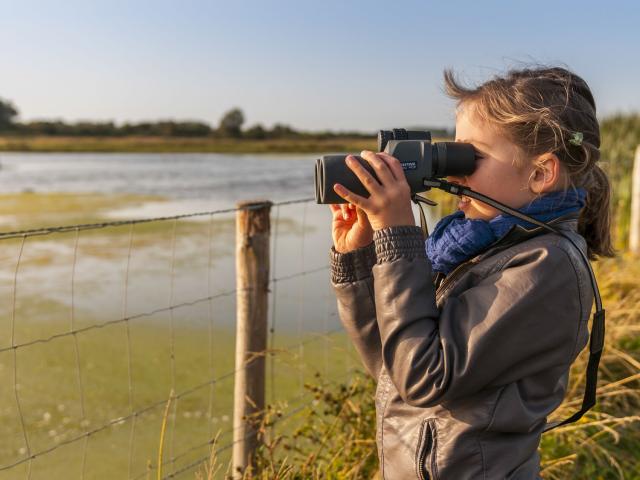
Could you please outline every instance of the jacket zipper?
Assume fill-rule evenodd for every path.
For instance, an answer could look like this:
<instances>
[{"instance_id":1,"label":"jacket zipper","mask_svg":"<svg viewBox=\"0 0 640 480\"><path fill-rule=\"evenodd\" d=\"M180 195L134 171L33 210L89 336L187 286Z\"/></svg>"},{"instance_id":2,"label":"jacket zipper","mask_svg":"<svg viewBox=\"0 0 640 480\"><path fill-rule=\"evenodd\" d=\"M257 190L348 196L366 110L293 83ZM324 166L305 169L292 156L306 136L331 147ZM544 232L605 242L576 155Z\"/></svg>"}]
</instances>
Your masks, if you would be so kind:
<instances>
[{"instance_id":1,"label":"jacket zipper","mask_svg":"<svg viewBox=\"0 0 640 480\"><path fill-rule=\"evenodd\" d=\"M444 294L447 286L451 285L455 278L460 276L477 263L479 262L475 258L473 259L461 264L454 269L450 274L445 277L440 285L436 291L436 301L439 301L440 297Z\"/></svg>"},{"instance_id":2,"label":"jacket zipper","mask_svg":"<svg viewBox=\"0 0 640 480\"><path fill-rule=\"evenodd\" d=\"M417 463L416 468L419 480L437 480L438 478L436 460L436 447L432 422L433 423L432 419L428 419L423 421L419 438L418 447L418 454L416 460ZM427 461L426 463L427 455L429 458L429 464L427 468Z\"/></svg>"}]
</instances>

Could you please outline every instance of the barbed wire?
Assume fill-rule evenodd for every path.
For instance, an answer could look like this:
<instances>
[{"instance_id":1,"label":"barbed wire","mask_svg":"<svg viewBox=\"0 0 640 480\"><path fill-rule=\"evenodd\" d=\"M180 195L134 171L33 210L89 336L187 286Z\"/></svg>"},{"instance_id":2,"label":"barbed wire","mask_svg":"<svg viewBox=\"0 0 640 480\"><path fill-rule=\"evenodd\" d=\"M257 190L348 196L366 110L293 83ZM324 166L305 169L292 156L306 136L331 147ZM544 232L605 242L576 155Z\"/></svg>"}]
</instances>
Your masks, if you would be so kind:
<instances>
[{"instance_id":1,"label":"barbed wire","mask_svg":"<svg viewBox=\"0 0 640 480\"><path fill-rule=\"evenodd\" d=\"M209 459L211 455L207 455L179 468L170 474L162 477L163 480L173 478L194 468L201 464L205 461ZM231 442L215 450L216 455L231 448L236 444L249 438L259 432L254 428L249 428L247 433L244 437ZM301 412L316 400L312 399L289 412L273 422L273 424L279 423L296 415ZM203 448L209 445L214 445L215 439L207 442L199 446L199 448ZM143 477L150 471L157 470L157 466L155 467L151 467L147 472L135 478L136 480ZM190 451L195 451L195 448Z\"/></svg>"},{"instance_id":2,"label":"barbed wire","mask_svg":"<svg viewBox=\"0 0 640 480\"><path fill-rule=\"evenodd\" d=\"M0 353L13 350L20 349L42 343L47 343L62 338L75 335L97 329L101 329L113 325L152 316L169 311L185 307L194 306L198 304L224 297L233 295L239 291L237 288L210 296L200 298L182 303L159 308L148 312L141 313L124 318L120 318L90 325L52 335L48 337L37 339L7 347L0 348ZM303 272L287 275L271 281L279 282L293 279L329 269L328 265ZM243 291L252 291L252 288L247 288Z\"/></svg>"},{"instance_id":3,"label":"barbed wire","mask_svg":"<svg viewBox=\"0 0 640 480\"><path fill-rule=\"evenodd\" d=\"M197 450L213 444L218 440L227 436L243 426L235 426L221 431L206 441L189 447L174 457L162 462L163 467L176 461ZM157 470L158 466L156 465L150 465L146 471L135 477L131 480L137 480L145 476L150 471ZM290 405L295 405L299 403L301 399L308 395L308 392L306 395L298 396L287 402ZM242 439L239 440L233 441L220 447L220 449L225 449L229 448ZM289 412L276 419L272 423L274 424L289 416ZM245 439L258 432L255 429L242 438ZM311 404L314 401L312 400L302 405L303 407ZM181 473L185 470L181 470L173 473L176 474Z\"/></svg>"},{"instance_id":4,"label":"barbed wire","mask_svg":"<svg viewBox=\"0 0 640 480\"><path fill-rule=\"evenodd\" d=\"M15 462L0 466L0 471L7 470L23 463L28 462L58 449L87 437L94 435L114 425L123 423L131 419L142 415L152 410L166 405L167 399L164 398L128 414L124 416L118 417L110 420L98 427L66 440L64 440L52 447L30 454ZM192 394L214 383L218 383L225 379L233 377L240 370L244 368L243 366L226 373L216 378L198 384L173 395L171 398L175 400ZM313 343L326 336L330 336L342 330L341 328L337 328L307 340L301 343L308 344ZM287 351L297 349L300 343L295 343L279 349L279 351ZM262 352L257 353L246 362L251 362L256 356L265 356L269 353L269 349Z\"/></svg>"},{"instance_id":5,"label":"barbed wire","mask_svg":"<svg viewBox=\"0 0 640 480\"><path fill-rule=\"evenodd\" d=\"M192 452L210 445L214 445L219 436L227 435L235 430L235 427L221 432L218 436L198 445L193 446L183 452L175 458L163 462L163 466L169 463L185 456ZM280 416L272 421L271 424L275 425L296 415L317 401L315 397L301 404L297 407ZM172 478L189 470L201 464L210 458L210 454L196 460L186 465L166 476L162 476L163 480ZM232 447L239 442L245 440L259 432L255 428L244 437L228 443L214 450L216 455ZM305 397L312 394L310 392L306 392L295 397L292 402L288 402L288 406L296 405ZM355 370L351 369L346 372L332 379L333 381L340 380L349 375L355 373ZM153 466L145 472L132 480L137 480L151 471L156 470L157 466Z\"/></svg>"},{"instance_id":6,"label":"barbed wire","mask_svg":"<svg viewBox=\"0 0 640 480\"><path fill-rule=\"evenodd\" d=\"M115 227L155 222L162 222L172 220L191 218L237 212L243 210L251 210L263 208L266 202L272 206L279 206L303 203L307 203L316 200L313 198L303 198L278 202L263 201L240 206L209 211L192 213L169 216L164 216L140 219L132 219L100 222L96 223L55 226L23 230L4 232L0 232L0 240L4 240L14 238L26 236L37 236L46 235L54 233L64 233L68 232L100 229L110 227Z\"/></svg>"},{"instance_id":7,"label":"barbed wire","mask_svg":"<svg viewBox=\"0 0 640 480\"><path fill-rule=\"evenodd\" d=\"M276 207L278 216L275 228L276 233L273 245L274 261L278 239L278 226L281 206L311 202L313 197L279 202L257 201L230 208L171 216L47 227L7 232L0 232L0 241L19 237L22 241L14 277L11 345L0 349L0 353L14 352L14 391L16 403L19 412L26 449L26 456L0 466L0 471L5 471L26 463L28 467L26 477L30 479L32 462L67 445L84 440L80 477L84 477L89 438L105 430L129 421L131 425L127 469L130 478L133 466L133 446L135 442L137 418L166 405L167 399L163 398L134 410L133 401L132 357L129 327L130 322L167 312L171 313L171 342L174 334L173 314L175 310L208 302L210 329L213 321L211 306L214 300L240 293L237 288L211 294L211 220L214 215L264 208L266 204ZM40 344L44 344L66 337L74 337L76 374L80 395L81 427L70 430L72 436L35 452L29 439L22 411L22 402L18 395L18 383L16 352L21 349ZM68 232L75 232L75 238L71 276L71 305L69 330L19 343L15 342L16 289L18 272L25 240L29 237ZM78 247L78 236L81 231L130 225L122 311L122 317L81 327L76 327L75 312L75 293L74 284ZM128 414L107 420L99 426L89 428L85 408L85 397L77 335L122 323L126 323L128 400ZM133 315L127 315L127 294L134 226L140 223L174 221L171 254L171 281L168 305ZM174 304L175 246L177 220L210 216L207 296ZM171 436L169 441L170 457L163 465L171 465L172 472L164 478L172 478L200 463L208 457L176 470L175 462L197 449L215 443L211 438L205 442L173 455L173 434L176 430L177 404L178 400L209 387L209 421L213 412L213 386L234 376L244 365L218 376L213 376L213 362L211 336L210 332L210 376L208 380L201 382L172 395L173 405ZM304 258L302 264L303 271L277 277L274 272L268 283L273 302L270 347L246 360L250 363L257 356L271 355L272 387L273 392L275 365L273 361L274 353L296 350L300 356L304 356L304 346L325 338L325 349L330 336L342 330L338 328L327 330L326 318L324 331L311 338L275 349L276 293L278 283L329 270L327 265L304 271ZM175 388L176 368L174 358L174 347L171 343L171 383ZM296 414L308 405L308 403L280 417L279 422ZM231 448L235 442L219 447L218 452ZM306 215L303 224L303 246L300 254L304 255L304 243ZM300 323L302 312L300 298L298 318ZM299 322L298 328L299 340L302 330ZM239 427L224 431L224 435ZM241 291L251 291L255 288L246 288ZM300 369L300 382L304 378ZM74 430L81 432L73 435ZM327 318L332 314L327 311Z\"/></svg>"}]
</instances>

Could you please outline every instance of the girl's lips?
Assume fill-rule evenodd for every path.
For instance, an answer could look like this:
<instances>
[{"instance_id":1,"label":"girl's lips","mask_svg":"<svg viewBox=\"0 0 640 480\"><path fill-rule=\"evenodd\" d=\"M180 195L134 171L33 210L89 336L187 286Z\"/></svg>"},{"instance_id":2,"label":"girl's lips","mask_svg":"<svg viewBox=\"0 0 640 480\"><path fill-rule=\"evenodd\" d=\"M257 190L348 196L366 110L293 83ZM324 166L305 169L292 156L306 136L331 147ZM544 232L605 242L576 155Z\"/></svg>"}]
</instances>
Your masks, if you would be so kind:
<instances>
[{"instance_id":1,"label":"girl's lips","mask_svg":"<svg viewBox=\"0 0 640 480\"><path fill-rule=\"evenodd\" d=\"M458 204L458 208L461 210L463 210L469 206L471 199L465 196L461 196Z\"/></svg>"}]
</instances>

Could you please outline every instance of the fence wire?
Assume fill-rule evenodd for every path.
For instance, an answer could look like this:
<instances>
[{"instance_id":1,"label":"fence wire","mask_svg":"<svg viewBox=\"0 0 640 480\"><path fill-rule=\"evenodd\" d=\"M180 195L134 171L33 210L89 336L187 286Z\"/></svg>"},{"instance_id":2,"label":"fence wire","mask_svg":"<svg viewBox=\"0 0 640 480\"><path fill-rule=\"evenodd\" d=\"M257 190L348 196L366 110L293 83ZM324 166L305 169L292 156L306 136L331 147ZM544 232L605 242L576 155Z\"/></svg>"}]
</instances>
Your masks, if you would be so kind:
<instances>
[{"instance_id":1,"label":"fence wire","mask_svg":"<svg viewBox=\"0 0 640 480\"><path fill-rule=\"evenodd\" d=\"M149 461L154 455L146 455L149 463L142 473L135 451L149 435L142 418L151 413L157 415L168 404L166 395L140 405L136 403L136 378L134 366L136 361L151 362L136 353L132 327L145 319L148 324L164 314L169 316L169 387L173 393L169 418L170 432L165 446L168 456L162 465L164 478L173 478L193 470L208 459L210 455L194 460L188 456L204 448L216 448L215 454L229 451L234 444L221 442L233 433L233 429L215 429L216 404L230 403L220 387L224 381L233 379L237 368L221 373L220 358L216 356L216 337L224 319L217 314L217 301L239 294L237 287L215 292L214 281L220 279L220 271L214 278L215 239L214 218L240 210L262 208L262 204L251 204L240 207L164 217L48 227L0 233L0 241L20 240L11 286L10 345L0 348L0 355L11 355L13 362L13 400L19 423L19 433L23 443L18 456L7 455L6 451L1 455L0 472L11 472L21 465L26 466L26 478L32 478L35 460L49 459L51 454L66 446L75 445L80 458L79 477L95 476L94 464L88 461L90 446L89 440L98 434L128 422L129 426L125 447L120 446L119 451L125 452L123 477L139 479L158 467ZM312 197L272 203L271 268L269 282L270 300L268 349L260 354L268 358L268 397L271 404L287 400L291 409L271 427L300 412L312 402L304 391L307 348L320 343L322 355L316 362L323 366L325 377L330 373L332 339L342 328L330 328L331 322L335 323L336 314L326 293L322 300L321 331L314 329L311 335L305 333L305 277L328 270L327 264L307 269L308 260L313 258L307 248L308 213L307 207ZM69 316L68 329L18 341L17 330L19 280L28 238L73 233L73 239L69 293ZM66 438L60 437L44 447L36 448L29 433L37 437L37 429L31 425L38 412L29 412L22 396L25 390L21 383L18 353L32 354L34 348L59 345L59 349L65 348L62 343L66 338L72 341L78 405L77 425ZM129 226L126 244L120 316L80 326L78 320L78 300L82 300L78 287L77 267L82 239L80 232ZM125 404L122 414L96 423L87 410L87 396L96 397L85 380L85 370L92 368L83 356L80 340L90 333L108 329L124 324ZM167 304L131 314L132 259L138 224L170 223L170 236ZM177 255L179 221L209 216L206 247L203 255L206 271L206 295L177 302L176 275L180 262ZM180 335L190 327L178 322L178 313L199 306L206 306L206 350L203 364L178 365L177 343ZM302 204L299 271L280 275L279 252L282 240L282 206ZM205 441L177 442L179 405L206 389L207 393L203 408L207 424ZM179 379L187 372L204 367L207 379L179 390ZM296 341L286 343L287 334L283 335L284 346L278 347L277 333L284 328L277 319L286 319L289 314L289 333ZM297 298L289 301L289 310L277 300L290 298L293 288L278 288L286 281L298 281ZM351 350L339 347L345 366L339 378L350 375ZM298 391L293 397L280 390L283 381L291 384L291 392ZM290 355L283 363L277 360L284 354ZM297 363L290 370L292 357ZM153 430L159 428L159 424L152 423ZM180 460L190 460L185 464L180 464ZM318 372L320 365L313 365Z\"/></svg>"}]
</instances>

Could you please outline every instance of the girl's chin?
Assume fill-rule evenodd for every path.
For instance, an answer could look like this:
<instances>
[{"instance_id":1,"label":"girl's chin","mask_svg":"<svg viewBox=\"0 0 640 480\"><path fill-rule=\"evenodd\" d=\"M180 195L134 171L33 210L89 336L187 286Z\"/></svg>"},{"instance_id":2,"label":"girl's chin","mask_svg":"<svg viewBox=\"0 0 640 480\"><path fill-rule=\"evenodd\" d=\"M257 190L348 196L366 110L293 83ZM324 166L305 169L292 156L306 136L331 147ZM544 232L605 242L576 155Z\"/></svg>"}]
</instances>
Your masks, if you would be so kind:
<instances>
[{"instance_id":1,"label":"girl's chin","mask_svg":"<svg viewBox=\"0 0 640 480\"><path fill-rule=\"evenodd\" d=\"M458 210L464 213L465 218L468 219L474 219L477 215L477 213L469 200L460 200L457 206Z\"/></svg>"}]
</instances>

